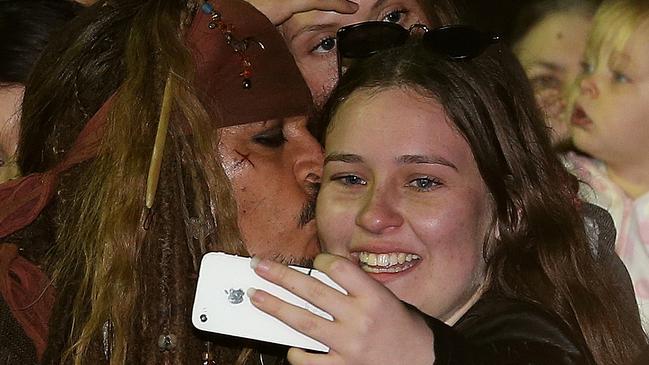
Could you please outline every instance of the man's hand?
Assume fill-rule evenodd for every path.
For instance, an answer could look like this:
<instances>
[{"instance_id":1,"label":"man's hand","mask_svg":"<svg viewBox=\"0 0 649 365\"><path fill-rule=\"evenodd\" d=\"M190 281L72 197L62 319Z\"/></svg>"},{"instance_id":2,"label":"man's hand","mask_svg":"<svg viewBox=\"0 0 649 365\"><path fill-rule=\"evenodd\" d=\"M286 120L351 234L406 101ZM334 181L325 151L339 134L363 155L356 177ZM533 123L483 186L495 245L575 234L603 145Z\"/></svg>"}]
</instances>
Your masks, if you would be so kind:
<instances>
[{"instance_id":1,"label":"man's hand","mask_svg":"<svg viewBox=\"0 0 649 365\"><path fill-rule=\"evenodd\" d=\"M358 9L358 5L354 2L346 0L245 0L249 3L254 6L268 18L273 24L277 26L283 23L295 14L315 10L339 12L337 13L350 14L355 13Z\"/></svg>"}]
</instances>

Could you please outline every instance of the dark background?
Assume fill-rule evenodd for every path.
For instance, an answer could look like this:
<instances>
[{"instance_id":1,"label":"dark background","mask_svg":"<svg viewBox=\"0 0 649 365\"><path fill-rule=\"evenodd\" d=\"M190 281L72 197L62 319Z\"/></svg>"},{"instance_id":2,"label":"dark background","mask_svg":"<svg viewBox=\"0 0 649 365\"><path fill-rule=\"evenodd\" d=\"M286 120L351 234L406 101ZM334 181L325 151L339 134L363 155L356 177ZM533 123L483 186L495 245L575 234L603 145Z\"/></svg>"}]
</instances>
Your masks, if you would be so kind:
<instances>
[{"instance_id":1,"label":"dark background","mask_svg":"<svg viewBox=\"0 0 649 365\"><path fill-rule=\"evenodd\" d=\"M507 38L509 31L509 27L511 26L519 8L535 0L457 0L458 7L463 10L463 14L467 15L467 21L478 26L484 30L493 31L500 33Z\"/></svg>"}]
</instances>

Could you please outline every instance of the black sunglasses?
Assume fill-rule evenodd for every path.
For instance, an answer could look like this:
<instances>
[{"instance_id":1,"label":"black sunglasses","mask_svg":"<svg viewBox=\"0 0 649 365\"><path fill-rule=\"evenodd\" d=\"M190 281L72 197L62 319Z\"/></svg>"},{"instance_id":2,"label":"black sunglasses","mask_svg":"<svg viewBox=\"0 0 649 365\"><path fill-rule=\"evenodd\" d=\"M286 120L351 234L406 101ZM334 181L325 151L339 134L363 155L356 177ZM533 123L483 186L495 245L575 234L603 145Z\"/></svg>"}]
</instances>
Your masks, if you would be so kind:
<instances>
[{"instance_id":1,"label":"black sunglasses","mask_svg":"<svg viewBox=\"0 0 649 365\"><path fill-rule=\"evenodd\" d=\"M488 33L466 25L448 25L430 30L425 25L416 24L407 29L397 24L383 21L369 21L350 25L340 28L337 32L336 38L338 53L339 76L344 67L349 65L350 60L369 57L379 51L403 45L414 32L423 31L422 41L435 51L453 60L464 60L471 59L481 54L490 45L496 43L501 39L499 35Z\"/></svg>"}]
</instances>

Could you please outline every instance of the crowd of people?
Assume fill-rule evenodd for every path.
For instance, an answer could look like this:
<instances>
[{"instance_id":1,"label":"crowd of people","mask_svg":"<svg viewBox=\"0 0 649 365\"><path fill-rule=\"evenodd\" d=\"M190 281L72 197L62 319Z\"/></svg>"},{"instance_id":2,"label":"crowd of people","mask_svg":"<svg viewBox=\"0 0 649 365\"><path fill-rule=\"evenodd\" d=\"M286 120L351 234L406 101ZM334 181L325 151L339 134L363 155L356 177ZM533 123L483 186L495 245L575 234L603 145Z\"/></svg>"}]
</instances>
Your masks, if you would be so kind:
<instances>
[{"instance_id":1,"label":"crowd of people","mask_svg":"<svg viewBox=\"0 0 649 365\"><path fill-rule=\"evenodd\" d=\"M2 105L0 189L0 364L359 364L596 364L635 365L649 363L649 128L645 128L649 93L649 42L649 6L642 0L539 1L521 13L512 42L464 23L461 9L451 0L114 0L69 2L65 0L0 0L0 27L27 16L9 15L9 9L34 12L46 5L66 8L26 59L14 57L2 41ZM295 293L333 316L329 321L252 287L247 294L256 307L331 348L327 353L313 353L201 332L192 327L190 315L201 256L211 250L249 256L257 274ZM347 291L345 295L284 265L309 265L326 273ZM13 63L25 70L20 78L4 79ZM30 26L45 28L40 20Z\"/></svg>"}]
</instances>

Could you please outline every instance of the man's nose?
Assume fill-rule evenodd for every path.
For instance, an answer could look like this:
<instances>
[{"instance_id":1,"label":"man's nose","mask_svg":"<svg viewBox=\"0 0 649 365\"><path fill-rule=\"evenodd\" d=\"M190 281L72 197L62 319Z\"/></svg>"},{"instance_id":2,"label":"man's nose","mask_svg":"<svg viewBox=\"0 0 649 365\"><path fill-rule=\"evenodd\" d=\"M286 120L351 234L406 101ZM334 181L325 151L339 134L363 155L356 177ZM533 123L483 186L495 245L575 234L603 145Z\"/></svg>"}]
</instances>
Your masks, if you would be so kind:
<instances>
[{"instance_id":1,"label":"man's nose","mask_svg":"<svg viewBox=\"0 0 649 365\"><path fill-rule=\"evenodd\" d=\"M323 148L313 136L309 133L305 132L300 145L299 149L295 151L297 155L294 166L294 172L296 180L307 192L311 194L314 193L313 189L318 183L319 185L322 175L324 157Z\"/></svg>"},{"instance_id":2,"label":"man's nose","mask_svg":"<svg viewBox=\"0 0 649 365\"><path fill-rule=\"evenodd\" d=\"M378 187L373 187L368 190L362 209L356 218L356 224L371 233L376 234L386 233L401 226L404 221L403 217L396 207L394 197L391 192Z\"/></svg>"}]
</instances>

